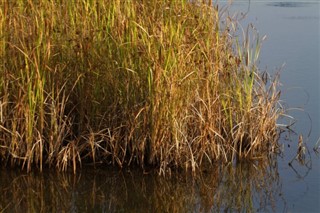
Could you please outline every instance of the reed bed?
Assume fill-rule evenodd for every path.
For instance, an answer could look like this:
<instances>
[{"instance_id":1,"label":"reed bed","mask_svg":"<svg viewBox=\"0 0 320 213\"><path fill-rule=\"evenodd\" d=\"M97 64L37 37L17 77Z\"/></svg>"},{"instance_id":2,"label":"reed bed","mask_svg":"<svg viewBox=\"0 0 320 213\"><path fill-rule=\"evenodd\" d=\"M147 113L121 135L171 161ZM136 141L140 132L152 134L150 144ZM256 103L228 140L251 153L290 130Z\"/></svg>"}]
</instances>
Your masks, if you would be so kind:
<instances>
[{"instance_id":1,"label":"reed bed","mask_svg":"<svg viewBox=\"0 0 320 213\"><path fill-rule=\"evenodd\" d=\"M228 163L237 158L256 159L267 155L276 148L279 134L276 123L281 111L278 102L277 79L268 81L258 68L259 53L262 40L252 27L244 31L242 42L237 35L239 26L236 19L216 5L202 1L176 0L137 0L45 1L1 0L0 16L0 159L3 165L17 165L29 171L33 168L54 167L60 170L71 168L74 172L83 163L106 163L120 166L137 165L143 168L151 166L163 174L173 168L186 169L196 173L201 167L215 162Z\"/></svg>"}]
</instances>

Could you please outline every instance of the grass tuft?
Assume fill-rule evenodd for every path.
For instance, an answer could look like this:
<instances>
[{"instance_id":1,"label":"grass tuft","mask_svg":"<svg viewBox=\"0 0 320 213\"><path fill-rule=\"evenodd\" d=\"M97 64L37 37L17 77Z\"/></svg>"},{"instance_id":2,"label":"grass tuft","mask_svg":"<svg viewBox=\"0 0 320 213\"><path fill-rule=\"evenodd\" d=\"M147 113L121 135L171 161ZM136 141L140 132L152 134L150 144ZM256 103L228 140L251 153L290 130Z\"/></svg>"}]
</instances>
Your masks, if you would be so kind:
<instances>
[{"instance_id":1,"label":"grass tuft","mask_svg":"<svg viewBox=\"0 0 320 213\"><path fill-rule=\"evenodd\" d=\"M216 6L198 1L177 0L171 1L140 0L120 1L72 1L17 1L1 1L0 18L0 147L0 158L5 164L22 166L30 171L34 166L42 169L44 165L64 170L70 167L74 170L84 162L105 162L122 166L136 164L142 167L151 166L158 168L160 173L172 168L184 168L196 172L201 166L218 161L228 163L237 158L261 158L277 147L278 133L276 122L281 112L278 102L280 94L277 89L278 79L267 83L257 66L262 40L251 26L243 33L244 41L239 43L236 34L238 23Z\"/></svg>"}]
</instances>

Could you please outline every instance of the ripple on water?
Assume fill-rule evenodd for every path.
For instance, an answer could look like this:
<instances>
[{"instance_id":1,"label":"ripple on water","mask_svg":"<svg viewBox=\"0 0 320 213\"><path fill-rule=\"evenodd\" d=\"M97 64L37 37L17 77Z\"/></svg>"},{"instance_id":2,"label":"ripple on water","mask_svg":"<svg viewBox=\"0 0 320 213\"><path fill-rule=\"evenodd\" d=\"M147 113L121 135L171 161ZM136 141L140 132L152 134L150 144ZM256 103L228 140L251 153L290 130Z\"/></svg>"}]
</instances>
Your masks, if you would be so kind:
<instances>
[{"instance_id":1,"label":"ripple on water","mask_svg":"<svg viewBox=\"0 0 320 213\"><path fill-rule=\"evenodd\" d=\"M293 7L305 7L310 5L312 3L310 2L271 2L266 4L267 6L280 7L284 7L288 8Z\"/></svg>"}]
</instances>

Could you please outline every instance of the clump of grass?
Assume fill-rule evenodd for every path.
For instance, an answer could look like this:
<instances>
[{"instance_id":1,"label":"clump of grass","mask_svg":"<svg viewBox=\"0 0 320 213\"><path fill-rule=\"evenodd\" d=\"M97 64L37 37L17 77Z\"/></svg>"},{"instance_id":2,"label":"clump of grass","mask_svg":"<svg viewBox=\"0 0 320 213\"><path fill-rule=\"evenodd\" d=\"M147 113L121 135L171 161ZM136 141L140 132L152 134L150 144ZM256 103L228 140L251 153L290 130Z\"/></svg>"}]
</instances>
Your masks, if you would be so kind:
<instances>
[{"instance_id":1,"label":"clump of grass","mask_svg":"<svg viewBox=\"0 0 320 213\"><path fill-rule=\"evenodd\" d=\"M0 92L1 114L0 133L0 158L5 164L20 165L30 170L34 166L41 168L45 165L63 170L71 166L75 170L83 162L109 162L120 166L136 164L142 167L149 165L157 167L161 173L171 168L185 168L196 172L200 166L219 161L227 163L237 158L258 158L266 155L277 146L278 133L275 121L281 113L278 106L277 79L267 85L257 67L261 41L258 37L250 39L250 33L245 33L244 43L239 43L234 36L237 26L236 21L219 11L218 6L198 1L140 1L87 1L75 2L39 1L1 1L0 36L1 83Z\"/></svg>"}]
</instances>

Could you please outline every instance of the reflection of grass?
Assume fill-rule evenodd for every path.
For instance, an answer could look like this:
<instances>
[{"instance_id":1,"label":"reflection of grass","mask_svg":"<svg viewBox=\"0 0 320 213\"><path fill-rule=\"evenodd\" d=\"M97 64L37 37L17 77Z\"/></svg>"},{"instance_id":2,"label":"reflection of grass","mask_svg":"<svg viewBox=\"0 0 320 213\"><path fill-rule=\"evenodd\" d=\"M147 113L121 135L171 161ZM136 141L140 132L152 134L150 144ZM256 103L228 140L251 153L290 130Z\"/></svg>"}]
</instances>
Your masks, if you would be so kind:
<instances>
[{"instance_id":1,"label":"reflection of grass","mask_svg":"<svg viewBox=\"0 0 320 213\"><path fill-rule=\"evenodd\" d=\"M209 170L196 178L183 174L177 174L167 178L156 175L143 175L138 171L128 172L110 171L100 170L80 172L76 175L64 173L57 173L34 174L15 176L12 171L2 175L0 205L5 205L9 202L15 203L14 210L18 212L54 212L74 211L81 212L85 211L96 212L191 212L236 212L252 212L270 210L275 210L275 197L282 192L277 174L277 168L270 165L267 160L254 163L242 162L235 166L217 167L213 170Z\"/></svg>"},{"instance_id":2,"label":"reflection of grass","mask_svg":"<svg viewBox=\"0 0 320 213\"><path fill-rule=\"evenodd\" d=\"M222 187L226 187L226 189L221 189L221 197L229 197L226 199L226 203L223 203L223 208L233 211L243 212L244 209L246 213L247 212L256 212L254 204L258 207L262 209L266 208L267 205L271 205L271 209L273 207L275 200L275 196L277 196L278 190L274 185L273 181L277 181L277 174L273 171L268 171L267 172L268 168L264 168L256 167L250 163L244 162L233 168L230 167L229 175L225 175L226 178L223 182ZM260 162L263 166L267 166Z\"/></svg>"},{"instance_id":3,"label":"reflection of grass","mask_svg":"<svg viewBox=\"0 0 320 213\"><path fill-rule=\"evenodd\" d=\"M0 159L9 164L22 166L30 170L33 165L41 169L45 164L65 171L70 166L74 170L84 161L111 162L118 165L137 164L143 167L147 164L158 166L160 173L170 167L189 168L195 172L204 163L217 161L230 162L237 156L241 158L258 158L263 156L277 145L276 121L280 112L277 108L278 95L275 80L270 87L265 84L256 66L260 49L260 40L254 33L246 32L243 45L233 37L237 23L214 7L198 1L136 1L81 1L76 3L68 0L62 4L50 1L33 2L33 1L1 1L0 20L0 149Z\"/></svg>"}]
</instances>

